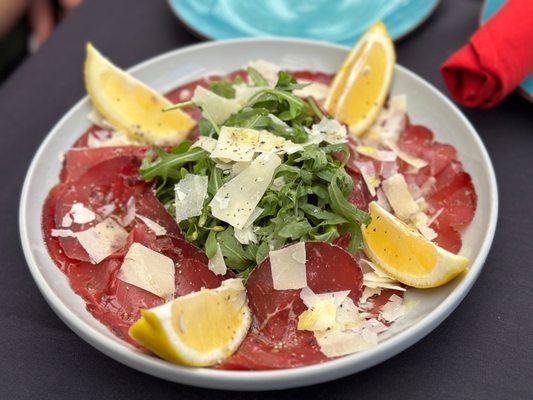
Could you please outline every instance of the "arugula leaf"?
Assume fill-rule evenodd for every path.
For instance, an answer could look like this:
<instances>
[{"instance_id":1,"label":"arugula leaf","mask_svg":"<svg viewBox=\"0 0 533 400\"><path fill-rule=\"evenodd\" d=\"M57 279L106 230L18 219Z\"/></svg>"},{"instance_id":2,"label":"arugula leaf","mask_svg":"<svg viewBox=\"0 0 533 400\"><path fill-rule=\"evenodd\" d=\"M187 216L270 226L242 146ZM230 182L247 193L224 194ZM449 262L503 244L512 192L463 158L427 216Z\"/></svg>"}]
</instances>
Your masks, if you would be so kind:
<instances>
[{"instance_id":1,"label":"arugula leaf","mask_svg":"<svg viewBox=\"0 0 533 400\"><path fill-rule=\"evenodd\" d=\"M268 86L268 82L256 69L252 67L247 67L247 72L253 83L257 86Z\"/></svg>"},{"instance_id":2,"label":"arugula leaf","mask_svg":"<svg viewBox=\"0 0 533 400\"><path fill-rule=\"evenodd\" d=\"M226 259L227 264L238 270L243 270L255 264L255 258L250 259L250 258L243 247L243 245L238 242L234 236L234 232L233 227L229 226L226 230L217 235L218 242L220 245L222 253Z\"/></svg>"},{"instance_id":3,"label":"arugula leaf","mask_svg":"<svg viewBox=\"0 0 533 400\"><path fill-rule=\"evenodd\" d=\"M233 87L233 83L227 80L216 80L218 81L213 81L209 83L209 89L216 94L229 99L233 99L235 96L235 90Z\"/></svg>"},{"instance_id":4,"label":"arugula leaf","mask_svg":"<svg viewBox=\"0 0 533 400\"><path fill-rule=\"evenodd\" d=\"M205 244L205 251L208 258L211 259L215 257L217 250L217 237L216 239L217 233L214 231L210 231L207 237Z\"/></svg>"}]
</instances>

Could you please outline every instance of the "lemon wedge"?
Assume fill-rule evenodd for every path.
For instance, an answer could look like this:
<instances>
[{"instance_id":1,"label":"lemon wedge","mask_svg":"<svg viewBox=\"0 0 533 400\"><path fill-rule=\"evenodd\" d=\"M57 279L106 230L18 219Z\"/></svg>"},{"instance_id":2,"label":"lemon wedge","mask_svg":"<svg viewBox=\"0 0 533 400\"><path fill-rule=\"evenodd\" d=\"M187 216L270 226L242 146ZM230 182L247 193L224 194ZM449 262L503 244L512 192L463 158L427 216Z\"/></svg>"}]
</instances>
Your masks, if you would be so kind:
<instances>
[{"instance_id":1,"label":"lemon wedge","mask_svg":"<svg viewBox=\"0 0 533 400\"><path fill-rule=\"evenodd\" d=\"M132 338L162 358L175 363L190 366L208 366L213 365L230 356L238 347L247 334L251 321L251 313L247 303L245 287L240 279L228 279L217 289L206 289L180 297L163 305L150 309L141 311L142 317L130 328L129 333Z\"/></svg>"},{"instance_id":2,"label":"lemon wedge","mask_svg":"<svg viewBox=\"0 0 533 400\"><path fill-rule=\"evenodd\" d=\"M371 126L376 119L387 97L392 81L395 62L395 55L394 46L385 26L382 22L377 22L365 33L352 50L335 76L329 93L324 105L327 111L338 120L348 125L351 134L357 136L361 134Z\"/></svg>"},{"instance_id":3,"label":"lemon wedge","mask_svg":"<svg viewBox=\"0 0 533 400\"><path fill-rule=\"evenodd\" d=\"M370 224L363 227L364 250L368 257L382 269L389 276L409 286L420 288L436 287L446 283L467 269L469 262L467 258L451 253L439 247L419 234L413 229L379 206L375 201L369 204L369 210L372 220Z\"/></svg>"},{"instance_id":4,"label":"lemon wedge","mask_svg":"<svg viewBox=\"0 0 533 400\"><path fill-rule=\"evenodd\" d=\"M162 145L175 145L182 141L195 125L195 121L187 114L179 110L168 112L162 112L162 109L172 105L172 103L149 87L114 65L88 42L84 71L85 86L94 107L106 120L118 130L126 132L130 138L144 143Z\"/></svg>"}]
</instances>

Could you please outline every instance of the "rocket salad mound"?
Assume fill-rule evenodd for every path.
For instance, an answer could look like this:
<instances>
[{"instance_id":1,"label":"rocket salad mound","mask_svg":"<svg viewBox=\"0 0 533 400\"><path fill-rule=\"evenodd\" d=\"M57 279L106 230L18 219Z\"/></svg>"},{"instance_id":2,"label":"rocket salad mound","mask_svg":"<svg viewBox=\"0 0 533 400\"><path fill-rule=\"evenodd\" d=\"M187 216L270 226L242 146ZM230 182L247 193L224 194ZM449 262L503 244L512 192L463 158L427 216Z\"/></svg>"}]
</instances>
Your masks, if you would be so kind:
<instances>
[{"instance_id":1,"label":"rocket salad mound","mask_svg":"<svg viewBox=\"0 0 533 400\"><path fill-rule=\"evenodd\" d=\"M199 106L203 112L199 124L201 136L196 144L184 142L168 153L160 148L148 152L140 169L141 176L148 181L157 179L156 195L172 215L176 216L176 191L180 192L179 183L189 175L207 177L207 197L201 210L188 218L179 217L179 224L185 238L205 250L210 259L215 258L218 243L227 266L244 277L272 251L295 241L319 240L331 243L343 234L350 234L348 249L353 253L362 248L361 223L369 223L369 215L350 203L348 199L353 190L353 180L343 167L350 156L346 139L346 128L335 120L326 118L313 98L301 99L293 94L293 90L305 88L309 84L300 84L285 71L281 71L275 89L269 89L266 81L255 69L248 67L248 74L252 77L253 85L223 80L210 83L212 91L231 99L235 96L235 87L256 93L244 103L241 110L229 117L221 127L210 119L209 105L195 104L189 101L178 104L179 108ZM227 184L241 171L250 166L253 147L261 153L273 152L278 163L274 174L267 177L271 183L252 210L237 209L238 217L247 227L242 229L214 216L211 205L213 201L222 201L216 195L220 188ZM249 181L243 181L244 186L253 185L257 175L251 175ZM220 158L214 158L211 151L220 153L222 148L224 152ZM231 196L239 196L243 191L236 187ZM226 220L233 221L236 217L230 216Z\"/></svg>"},{"instance_id":2,"label":"rocket salad mound","mask_svg":"<svg viewBox=\"0 0 533 400\"><path fill-rule=\"evenodd\" d=\"M461 247L461 230L473 220L477 195L452 146L434 141L433 132L408 120L406 96L390 94L395 51L383 25L377 23L358 43L335 77L322 72L288 71L259 59L226 76L208 76L176 88L164 97L118 68L89 45L85 69L86 86L95 110L89 116L93 124L65 155L59 184L51 190L43 208L43 235L52 259L67 276L74 291L84 299L88 310L117 336L140 349L178 364L240 370L283 369L318 363L375 347L384 333L413 306L403 297L410 287L427 288L442 285L467 270L468 260L457 254Z\"/></svg>"}]
</instances>

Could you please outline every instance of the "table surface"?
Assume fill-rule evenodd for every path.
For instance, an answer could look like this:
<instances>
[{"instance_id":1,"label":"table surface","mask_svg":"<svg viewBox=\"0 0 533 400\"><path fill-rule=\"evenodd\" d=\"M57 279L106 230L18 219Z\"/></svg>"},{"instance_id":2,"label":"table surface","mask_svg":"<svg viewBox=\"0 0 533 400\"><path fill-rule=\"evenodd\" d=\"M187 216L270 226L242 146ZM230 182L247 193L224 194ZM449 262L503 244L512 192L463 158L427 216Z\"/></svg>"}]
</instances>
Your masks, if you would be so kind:
<instances>
[{"instance_id":1,"label":"table surface","mask_svg":"<svg viewBox=\"0 0 533 400\"><path fill-rule=\"evenodd\" d=\"M34 152L54 123L83 95L82 68L85 41L90 40L120 65L127 67L166 51L199 41L180 25L162 0L126 1L89 0L66 19L39 52L27 60L0 89L0 120L4 128L0 134L1 170L6 172L2 179L4 188L1 192L0 236L2 256L0 288L0 301L3 310L0 332L2 355L0 362L0 399L34 399L177 398L198 399L217 395L220 399L312 397L316 399L346 398L445 399L533 399L533 315L532 311L533 283L530 270L533 250L529 236L533 230L533 162L533 106L514 93L494 110L463 110L481 135L494 163L500 191L500 214L494 243L482 274L470 293L454 313L431 334L414 346L386 362L358 374L329 383L277 393L245 393L215 392L166 382L131 369L98 352L68 329L47 305L30 276L20 247L18 227L18 202L24 176ZM481 1L467 0L448 0L442 2L434 15L417 31L397 45L398 61L445 91L438 66L473 33L478 24Z\"/></svg>"}]
</instances>

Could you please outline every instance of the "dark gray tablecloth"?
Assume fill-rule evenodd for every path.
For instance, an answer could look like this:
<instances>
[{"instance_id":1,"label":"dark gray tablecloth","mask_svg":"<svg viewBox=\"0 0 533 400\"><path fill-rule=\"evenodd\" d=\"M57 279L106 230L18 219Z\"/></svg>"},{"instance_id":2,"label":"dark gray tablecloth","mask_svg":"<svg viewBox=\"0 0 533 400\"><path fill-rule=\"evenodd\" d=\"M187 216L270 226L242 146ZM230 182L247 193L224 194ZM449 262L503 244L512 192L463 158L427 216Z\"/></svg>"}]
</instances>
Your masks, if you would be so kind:
<instances>
[{"instance_id":1,"label":"dark gray tablecloth","mask_svg":"<svg viewBox=\"0 0 533 400\"><path fill-rule=\"evenodd\" d=\"M169 383L138 372L114 361L94 349L71 332L48 307L29 274L19 243L17 210L22 182L32 156L51 127L83 94L82 69L85 41L90 40L122 66L127 67L160 53L198 41L176 21L163 1L89 0L65 21L38 53L26 61L0 89L0 148L1 152L0 229L1 252L0 283L0 399L145 399L150 398L197 399L217 396L222 399L258 398L369 399L533 399L533 293L531 236L533 231L533 106L515 93L492 111L464 110L484 141L492 158L498 179L501 205L496 237L483 272L471 292L453 314L429 336L394 358L364 372L330 383L278 393L243 393L215 392ZM478 24L481 1L465 0L444 0L435 13L422 27L397 46L399 62L444 90L437 66L466 40Z\"/></svg>"}]
</instances>

